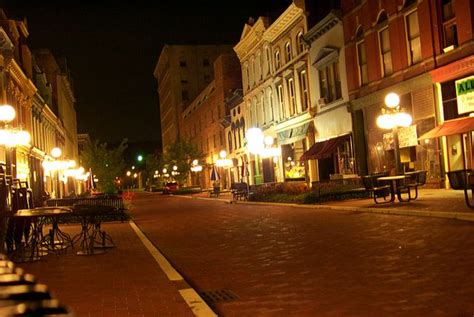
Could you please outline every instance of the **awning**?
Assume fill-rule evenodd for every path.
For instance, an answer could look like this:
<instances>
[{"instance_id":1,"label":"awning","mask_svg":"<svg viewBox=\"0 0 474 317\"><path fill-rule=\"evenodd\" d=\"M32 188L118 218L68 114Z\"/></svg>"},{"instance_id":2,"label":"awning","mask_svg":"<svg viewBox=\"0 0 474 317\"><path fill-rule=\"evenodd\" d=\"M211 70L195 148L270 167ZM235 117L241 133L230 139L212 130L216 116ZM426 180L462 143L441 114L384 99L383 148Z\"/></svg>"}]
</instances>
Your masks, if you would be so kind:
<instances>
[{"instance_id":1,"label":"awning","mask_svg":"<svg viewBox=\"0 0 474 317\"><path fill-rule=\"evenodd\" d=\"M338 137L334 138L324 141L315 143L312 147L301 156L300 160L321 159L329 157L336 151L338 145L348 139L350 135L345 135Z\"/></svg>"},{"instance_id":2,"label":"awning","mask_svg":"<svg viewBox=\"0 0 474 317\"><path fill-rule=\"evenodd\" d=\"M306 137L310 122L301 125L297 127L288 129L280 132L277 134L278 142L279 145L283 145L293 143L300 140L304 139Z\"/></svg>"},{"instance_id":3,"label":"awning","mask_svg":"<svg viewBox=\"0 0 474 317\"><path fill-rule=\"evenodd\" d=\"M444 122L438 126L424 134L417 139L420 140L434 138L459 134L466 133L474 130L474 117L464 117L459 119L448 120Z\"/></svg>"}]
</instances>

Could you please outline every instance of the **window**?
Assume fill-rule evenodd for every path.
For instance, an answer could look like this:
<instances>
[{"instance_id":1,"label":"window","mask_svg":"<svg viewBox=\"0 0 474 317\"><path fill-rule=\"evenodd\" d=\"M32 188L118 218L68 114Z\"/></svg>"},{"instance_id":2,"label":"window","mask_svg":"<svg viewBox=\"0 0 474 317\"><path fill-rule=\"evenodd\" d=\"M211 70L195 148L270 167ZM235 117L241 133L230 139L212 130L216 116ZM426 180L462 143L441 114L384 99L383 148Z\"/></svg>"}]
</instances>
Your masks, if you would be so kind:
<instances>
[{"instance_id":1,"label":"window","mask_svg":"<svg viewBox=\"0 0 474 317\"><path fill-rule=\"evenodd\" d=\"M260 121L258 107L257 103L257 99L255 96L253 99L252 108L254 115L255 122L254 120L254 122L256 127L260 126Z\"/></svg>"},{"instance_id":2,"label":"window","mask_svg":"<svg viewBox=\"0 0 474 317\"><path fill-rule=\"evenodd\" d=\"M299 32L297 36L298 50L298 54L303 52L305 48L305 44L303 40L303 32Z\"/></svg>"},{"instance_id":3,"label":"window","mask_svg":"<svg viewBox=\"0 0 474 317\"><path fill-rule=\"evenodd\" d=\"M444 48L453 47L458 46L456 20L453 9L452 4L452 0L442 0L441 3L442 9L441 7L442 18L443 30L443 34Z\"/></svg>"},{"instance_id":4,"label":"window","mask_svg":"<svg viewBox=\"0 0 474 317\"><path fill-rule=\"evenodd\" d=\"M366 58L365 41L363 40L358 42L356 46L357 48L358 69L359 73L359 82L361 86L367 84L368 82L367 62Z\"/></svg>"},{"instance_id":5,"label":"window","mask_svg":"<svg viewBox=\"0 0 474 317\"><path fill-rule=\"evenodd\" d=\"M210 62L208 58L204 58L203 61L203 66L206 67L210 66Z\"/></svg>"},{"instance_id":6,"label":"window","mask_svg":"<svg viewBox=\"0 0 474 317\"><path fill-rule=\"evenodd\" d=\"M280 57L280 53L279 49L277 49L274 54L275 54L275 70L278 70L279 69L281 65L280 62L281 64Z\"/></svg>"},{"instance_id":7,"label":"window","mask_svg":"<svg viewBox=\"0 0 474 317\"><path fill-rule=\"evenodd\" d=\"M182 101L189 101L189 97L188 92L187 90L183 90L182 93Z\"/></svg>"},{"instance_id":8,"label":"window","mask_svg":"<svg viewBox=\"0 0 474 317\"><path fill-rule=\"evenodd\" d=\"M384 27L379 33L379 42L380 54L382 69L382 76L387 76L393 73L392 65L391 50L390 44L388 27Z\"/></svg>"},{"instance_id":9,"label":"window","mask_svg":"<svg viewBox=\"0 0 474 317\"><path fill-rule=\"evenodd\" d=\"M268 101L270 113L270 121L274 121L274 112L273 97L272 90L270 87L268 90Z\"/></svg>"},{"instance_id":10,"label":"window","mask_svg":"<svg viewBox=\"0 0 474 317\"><path fill-rule=\"evenodd\" d=\"M250 71L249 82L250 87L253 87L255 80L254 81L255 75L255 63L253 55L250 60Z\"/></svg>"},{"instance_id":11,"label":"window","mask_svg":"<svg viewBox=\"0 0 474 317\"><path fill-rule=\"evenodd\" d=\"M262 110L261 112L262 118L262 124L265 124L266 122L266 113L265 109L264 94L265 93L261 92L260 99L260 106Z\"/></svg>"},{"instance_id":12,"label":"window","mask_svg":"<svg viewBox=\"0 0 474 317\"><path fill-rule=\"evenodd\" d=\"M228 140L229 152L233 152L232 134L229 130L228 135Z\"/></svg>"},{"instance_id":13,"label":"window","mask_svg":"<svg viewBox=\"0 0 474 317\"><path fill-rule=\"evenodd\" d=\"M284 105L283 100L283 87L280 83L277 87L277 91L280 115L280 121L284 119L285 117Z\"/></svg>"},{"instance_id":14,"label":"window","mask_svg":"<svg viewBox=\"0 0 474 317\"><path fill-rule=\"evenodd\" d=\"M307 74L306 70L304 70L300 72L300 83L301 97L301 101L302 111L304 111L308 108L309 104L309 98L308 85Z\"/></svg>"},{"instance_id":15,"label":"window","mask_svg":"<svg viewBox=\"0 0 474 317\"><path fill-rule=\"evenodd\" d=\"M341 83L339 71L339 61L334 61L336 62L330 64L325 67L319 69L320 97L325 99L325 103L329 103L341 98L342 96Z\"/></svg>"},{"instance_id":16,"label":"window","mask_svg":"<svg viewBox=\"0 0 474 317\"><path fill-rule=\"evenodd\" d=\"M263 79L264 67L264 54L260 54L259 52L259 76L261 81Z\"/></svg>"},{"instance_id":17,"label":"window","mask_svg":"<svg viewBox=\"0 0 474 317\"><path fill-rule=\"evenodd\" d=\"M266 50L266 74L267 76L270 72L271 68L271 54L270 47L267 46L265 50Z\"/></svg>"},{"instance_id":18,"label":"window","mask_svg":"<svg viewBox=\"0 0 474 317\"><path fill-rule=\"evenodd\" d=\"M289 78L287 81L289 93L289 110L290 116L293 116L296 112L296 102L295 89L294 80L293 78Z\"/></svg>"},{"instance_id":19,"label":"window","mask_svg":"<svg viewBox=\"0 0 474 317\"><path fill-rule=\"evenodd\" d=\"M291 61L292 59L291 45L289 41L285 44L285 47L286 58L285 62L287 63Z\"/></svg>"},{"instance_id":20,"label":"window","mask_svg":"<svg viewBox=\"0 0 474 317\"><path fill-rule=\"evenodd\" d=\"M409 59L410 65L416 64L416 63L420 62L422 58L421 53L421 45L420 40L419 25L418 20L417 11L414 11L406 16L406 26L409 54Z\"/></svg>"},{"instance_id":21,"label":"window","mask_svg":"<svg viewBox=\"0 0 474 317\"><path fill-rule=\"evenodd\" d=\"M247 62L244 66L244 75L243 77L244 87L246 87L248 90L250 86L249 72L249 68Z\"/></svg>"},{"instance_id":22,"label":"window","mask_svg":"<svg viewBox=\"0 0 474 317\"><path fill-rule=\"evenodd\" d=\"M211 76L209 74L205 74L204 76L204 80L207 84L208 83L211 81Z\"/></svg>"},{"instance_id":23,"label":"window","mask_svg":"<svg viewBox=\"0 0 474 317\"><path fill-rule=\"evenodd\" d=\"M182 84L187 84L188 82L189 81L185 78L182 78L181 81Z\"/></svg>"},{"instance_id":24,"label":"window","mask_svg":"<svg viewBox=\"0 0 474 317\"><path fill-rule=\"evenodd\" d=\"M187 67L187 64L185 60L181 60L179 63L179 66L182 67Z\"/></svg>"}]
</instances>

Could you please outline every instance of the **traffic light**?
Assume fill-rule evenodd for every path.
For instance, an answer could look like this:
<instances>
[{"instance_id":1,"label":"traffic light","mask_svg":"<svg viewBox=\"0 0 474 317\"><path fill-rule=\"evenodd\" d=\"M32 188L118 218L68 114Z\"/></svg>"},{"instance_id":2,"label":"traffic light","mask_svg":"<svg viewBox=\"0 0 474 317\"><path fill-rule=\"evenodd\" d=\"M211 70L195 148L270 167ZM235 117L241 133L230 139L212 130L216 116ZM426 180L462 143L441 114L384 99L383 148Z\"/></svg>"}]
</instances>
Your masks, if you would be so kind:
<instances>
[{"instance_id":1,"label":"traffic light","mask_svg":"<svg viewBox=\"0 0 474 317\"><path fill-rule=\"evenodd\" d=\"M142 162L143 161L143 157L141 154L137 156L137 160L138 162Z\"/></svg>"}]
</instances>

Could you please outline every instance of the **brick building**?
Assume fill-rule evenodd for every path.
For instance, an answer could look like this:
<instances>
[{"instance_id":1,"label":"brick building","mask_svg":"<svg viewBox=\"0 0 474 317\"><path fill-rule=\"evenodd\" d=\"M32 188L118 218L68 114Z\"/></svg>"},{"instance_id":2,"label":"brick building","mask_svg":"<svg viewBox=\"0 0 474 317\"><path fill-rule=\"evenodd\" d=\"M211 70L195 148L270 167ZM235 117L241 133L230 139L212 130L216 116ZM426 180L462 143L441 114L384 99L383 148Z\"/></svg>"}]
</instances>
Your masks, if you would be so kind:
<instances>
[{"instance_id":1,"label":"brick building","mask_svg":"<svg viewBox=\"0 0 474 317\"><path fill-rule=\"evenodd\" d=\"M213 79L197 96L182 113L181 117L182 123L180 131L181 135L186 139L192 142L203 154L203 160L201 164L204 168L195 182L202 187L211 187L210 172L219 157L219 152L226 149L225 127L221 122L230 114L225 106L226 98L236 90L242 87L240 69L240 65L234 53L230 54L223 54L218 57L213 64ZM222 185L227 188L229 181L222 176ZM221 176L228 173L228 171L221 170Z\"/></svg>"},{"instance_id":2,"label":"brick building","mask_svg":"<svg viewBox=\"0 0 474 317\"><path fill-rule=\"evenodd\" d=\"M423 169L428 171L429 182L436 186L441 185L445 167L443 163L447 150L443 144L434 139L418 142L417 138L441 123L450 111L449 118L460 115L447 108L453 108L453 80L472 74L472 25L472 3L468 0L440 0L419 1L415 0L381 1L364 1L342 0L343 20L348 89L352 106L354 129L365 133L365 138L355 144L356 154L360 174L382 170L393 169L395 158L390 132L380 129L376 124L376 119L384 105L384 98L388 92L396 92L400 97L400 107L413 116L413 125L402 131L403 139L400 144L400 159L405 169Z\"/></svg>"},{"instance_id":3,"label":"brick building","mask_svg":"<svg viewBox=\"0 0 474 317\"><path fill-rule=\"evenodd\" d=\"M162 145L165 153L167 148L180 134L181 130L180 122L182 113L194 99L213 79L213 63L218 56L223 53L232 51L231 45L165 45L161 52L154 71L154 76L157 80L158 84L158 89L161 125Z\"/></svg>"}]
</instances>

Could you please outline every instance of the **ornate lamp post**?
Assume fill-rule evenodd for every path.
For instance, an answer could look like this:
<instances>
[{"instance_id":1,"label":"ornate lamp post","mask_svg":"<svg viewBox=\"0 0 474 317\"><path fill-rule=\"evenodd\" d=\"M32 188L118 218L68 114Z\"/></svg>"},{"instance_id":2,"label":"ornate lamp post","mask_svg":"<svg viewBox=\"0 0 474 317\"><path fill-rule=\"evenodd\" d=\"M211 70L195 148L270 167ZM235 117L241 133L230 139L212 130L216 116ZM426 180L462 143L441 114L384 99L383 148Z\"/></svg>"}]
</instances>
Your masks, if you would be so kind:
<instances>
[{"instance_id":1,"label":"ornate lamp post","mask_svg":"<svg viewBox=\"0 0 474 317\"><path fill-rule=\"evenodd\" d=\"M382 108L382 114L378 116L377 120L377 124L380 128L387 129L391 129L392 131L394 145L395 167L397 176L404 173L403 169L401 165L400 158L400 153L398 135L398 127L406 127L410 126L412 122L412 118L410 114L406 113L401 110L399 105L400 101L399 96L395 93L388 93L385 98L385 104L388 109Z\"/></svg>"}]
</instances>

